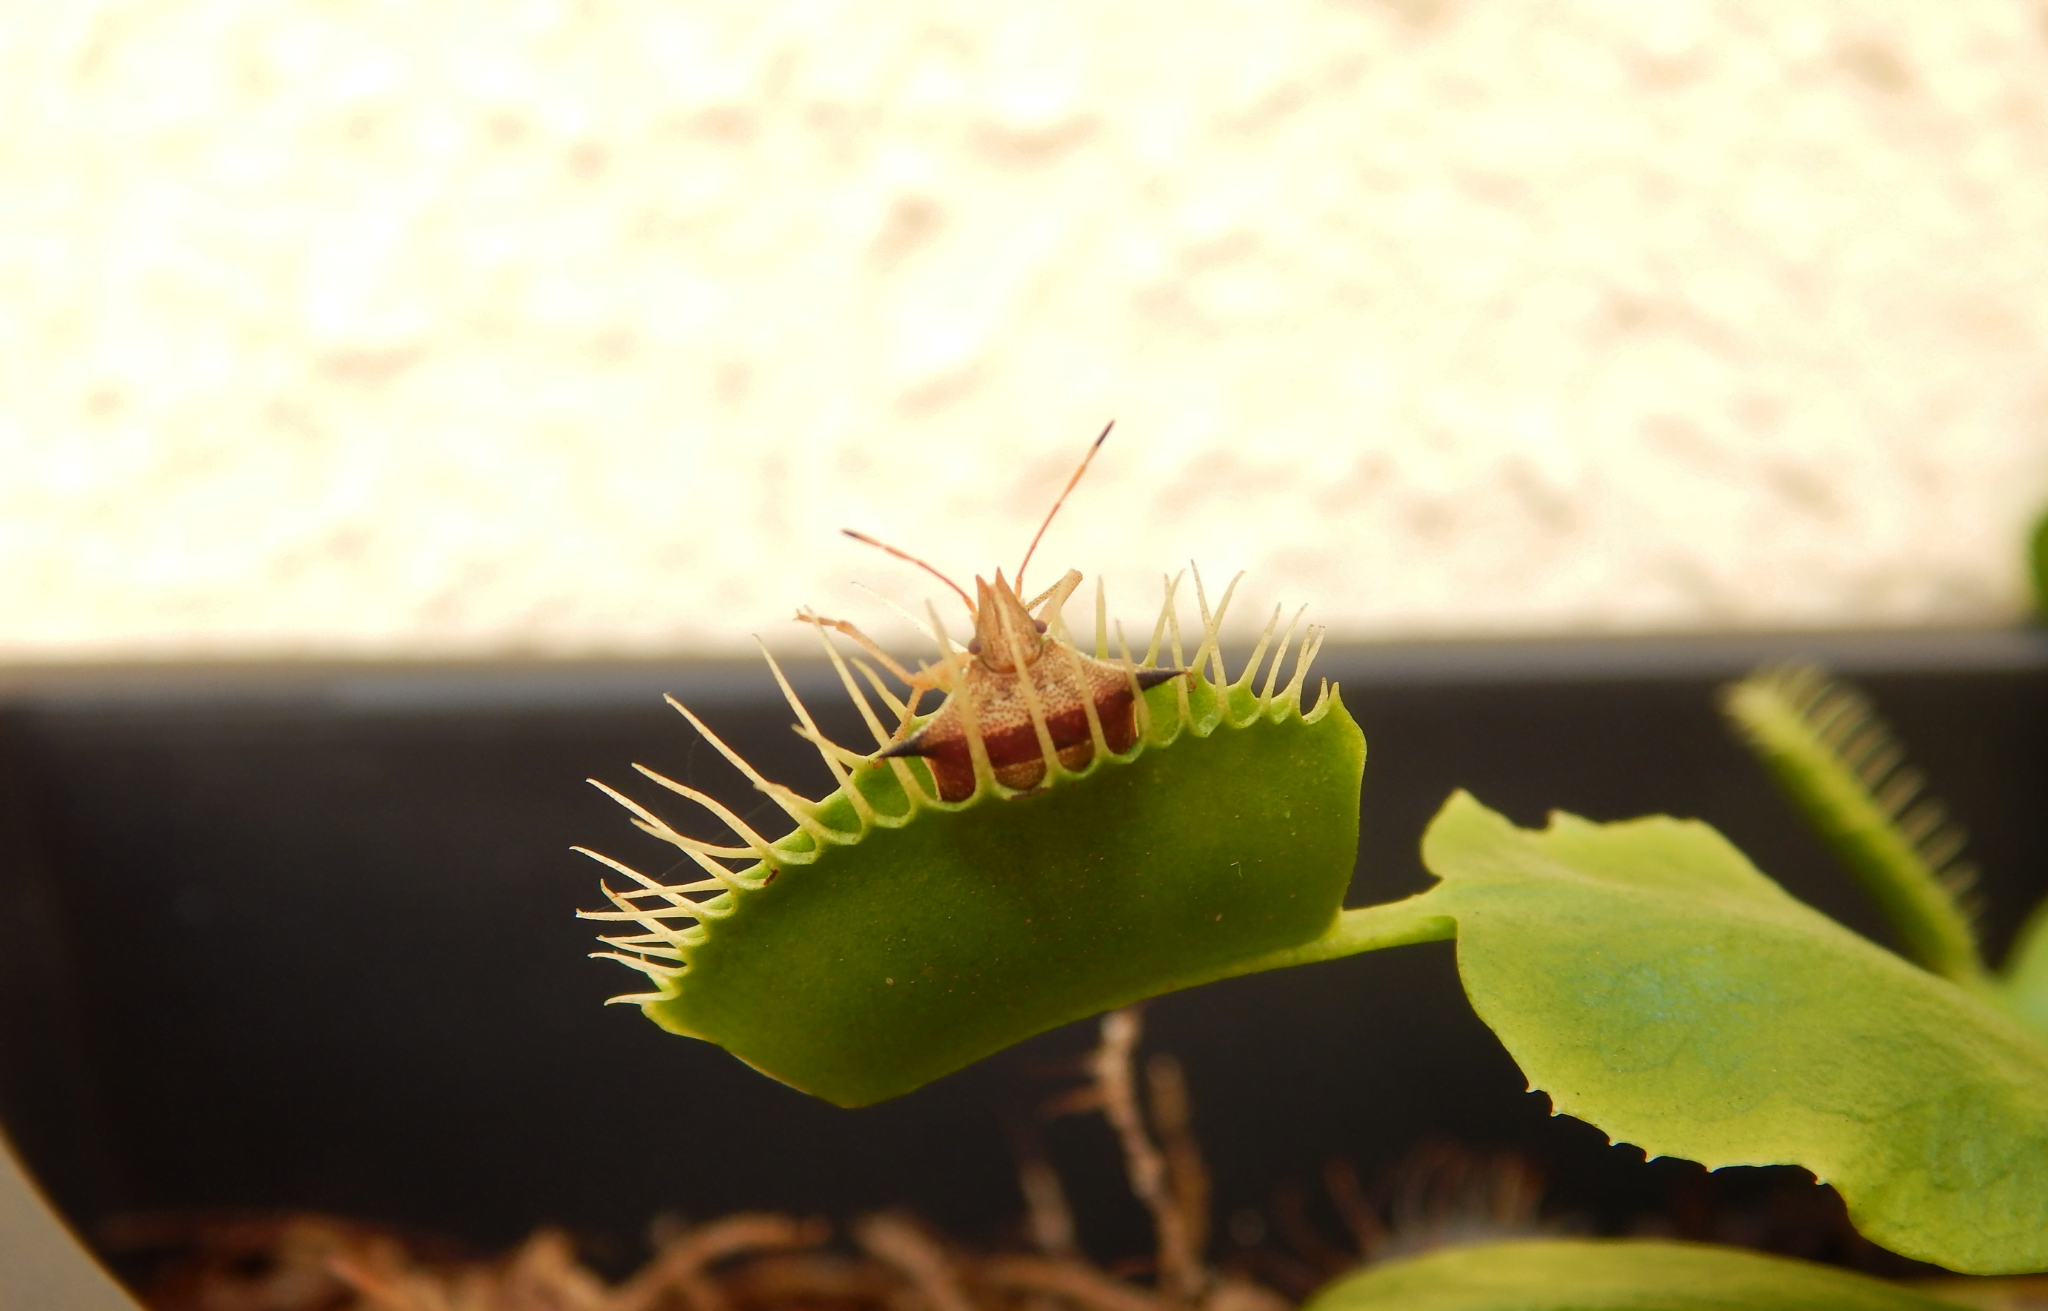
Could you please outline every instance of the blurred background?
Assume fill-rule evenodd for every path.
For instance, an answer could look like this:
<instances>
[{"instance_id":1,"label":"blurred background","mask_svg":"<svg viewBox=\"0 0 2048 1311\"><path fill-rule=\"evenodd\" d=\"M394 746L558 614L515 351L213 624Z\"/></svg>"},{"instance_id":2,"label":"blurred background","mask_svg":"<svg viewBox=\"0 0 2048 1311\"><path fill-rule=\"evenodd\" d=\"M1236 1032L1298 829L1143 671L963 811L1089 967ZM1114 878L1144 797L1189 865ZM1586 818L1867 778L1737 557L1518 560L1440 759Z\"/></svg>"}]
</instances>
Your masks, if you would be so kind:
<instances>
[{"instance_id":1,"label":"blurred background","mask_svg":"<svg viewBox=\"0 0 2048 1311\"><path fill-rule=\"evenodd\" d=\"M1250 570L1253 596L1308 601L1339 638L1997 624L2024 612L2021 536L2048 493L2048 9L2039 0L1468 3L1464 0L965 6L922 0L738 3L84 1L0 13L0 663L237 657L685 655L809 641L787 618L803 602L909 637L851 578L914 604L937 585L834 531L856 525L965 575L1013 563L1061 481L1107 418L1120 427L1044 548L1042 582L1070 565L1108 576L1114 610L1149 616L1162 569Z\"/></svg>"},{"instance_id":2,"label":"blurred background","mask_svg":"<svg viewBox=\"0 0 2048 1311\"><path fill-rule=\"evenodd\" d=\"M0 4L0 1120L66 1215L111 1249L124 1222L207 1207L323 1208L504 1245L545 1219L632 1244L651 1216L775 1206L842 1216L900 1202L980 1236L1017 1213L1004 1120L1088 1035L1071 1028L872 1111L830 1109L600 1000L639 980L586 958L597 873L569 844L643 860L614 805L578 781L644 760L754 816L769 805L658 703L673 689L777 780L828 786L762 669L717 663L753 642L814 651L796 606L854 619L899 649L921 641L856 579L913 608L941 586L836 530L876 533L962 578L1009 568L1101 425L1118 427L1031 566L1040 585L1070 566L1107 577L1113 611L1149 631L1161 573L1198 560L1214 590L1245 569L1243 626L1299 601L1338 639L1323 660L1372 740L1355 904L1425 886L1415 839L1453 785L1530 824L1555 805L1604 820L1661 809L1711 820L1796 893L1871 934L1885 928L1714 715L1714 687L1765 656L1807 655L1863 679L1972 830L1994 949L2042 894L2048 634L2027 631L2026 530L2048 502L2048 0L1290 0L969 5L930 0L18 0ZM1550 1114L1465 1003L1447 944L1246 979L1161 1000L1147 1022L1188 1068L1228 1230L1340 1158L1373 1177L1439 1140L1527 1154L1554 1174L1544 1205L1619 1230L1664 1215L1691 1237L1777 1242L1739 1190ZM1145 1249L1109 1140L1053 1137L1099 1257ZM842 741L862 733L822 670L792 671ZM1671 634L1672 641L1461 644L1430 639Z\"/></svg>"}]
</instances>

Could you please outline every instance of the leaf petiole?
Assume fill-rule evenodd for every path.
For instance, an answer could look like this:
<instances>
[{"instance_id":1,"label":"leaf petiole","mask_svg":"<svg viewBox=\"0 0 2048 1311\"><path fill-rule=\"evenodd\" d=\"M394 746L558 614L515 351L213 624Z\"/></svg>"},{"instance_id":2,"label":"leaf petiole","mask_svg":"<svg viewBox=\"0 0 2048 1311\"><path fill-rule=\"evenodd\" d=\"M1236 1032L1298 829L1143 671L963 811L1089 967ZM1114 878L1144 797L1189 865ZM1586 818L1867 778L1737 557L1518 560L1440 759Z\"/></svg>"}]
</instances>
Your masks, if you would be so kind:
<instances>
[{"instance_id":1,"label":"leaf petiole","mask_svg":"<svg viewBox=\"0 0 2048 1311\"><path fill-rule=\"evenodd\" d=\"M1394 946L1453 939L1456 935L1456 919L1441 909L1442 898L1433 890L1398 901L1341 911L1325 934L1304 943L1236 961L1196 981L1205 983L1268 970L1326 961Z\"/></svg>"}]
</instances>

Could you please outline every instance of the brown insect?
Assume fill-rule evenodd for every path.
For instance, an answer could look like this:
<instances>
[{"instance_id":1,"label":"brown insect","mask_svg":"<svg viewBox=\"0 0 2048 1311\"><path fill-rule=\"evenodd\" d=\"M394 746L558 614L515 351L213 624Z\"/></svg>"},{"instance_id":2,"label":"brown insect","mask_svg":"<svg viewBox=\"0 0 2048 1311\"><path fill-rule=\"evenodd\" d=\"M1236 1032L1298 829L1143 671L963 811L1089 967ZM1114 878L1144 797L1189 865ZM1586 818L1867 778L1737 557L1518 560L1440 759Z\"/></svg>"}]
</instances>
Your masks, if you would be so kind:
<instances>
[{"instance_id":1,"label":"brown insect","mask_svg":"<svg viewBox=\"0 0 2048 1311\"><path fill-rule=\"evenodd\" d=\"M927 562L860 532L844 530L848 536L923 568L960 595L973 618L974 636L964 652L949 652L939 663L913 671L904 668L851 623L799 612L798 620L833 628L854 640L912 689L905 724L925 690L945 690L947 698L923 726L877 753L877 758L918 756L926 759L942 801L962 801L973 795L977 785L976 753L979 748L998 783L1020 791L1036 788L1045 780L1049 756L1071 771L1087 766L1099 743L1112 754L1127 751L1137 740L1136 702L1139 694L1189 670L1146 668L1085 655L1051 629L1051 620L1084 577L1075 569L1029 602L1020 598L1026 568L1044 533L1110 433L1113 422L1099 434L1035 534L1019 566L1014 588L998 568L993 583L976 576L976 598Z\"/></svg>"}]
</instances>

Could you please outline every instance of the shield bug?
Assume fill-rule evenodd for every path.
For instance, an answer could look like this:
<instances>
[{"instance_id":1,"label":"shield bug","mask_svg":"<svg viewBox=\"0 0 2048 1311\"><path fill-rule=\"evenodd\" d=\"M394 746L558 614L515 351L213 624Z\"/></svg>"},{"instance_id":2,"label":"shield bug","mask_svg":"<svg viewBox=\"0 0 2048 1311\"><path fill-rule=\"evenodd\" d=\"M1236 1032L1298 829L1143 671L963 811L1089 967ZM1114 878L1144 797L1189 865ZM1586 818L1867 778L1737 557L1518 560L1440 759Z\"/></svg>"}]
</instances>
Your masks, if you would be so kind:
<instances>
[{"instance_id":1,"label":"shield bug","mask_svg":"<svg viewBox=\"0 0 2048 1311\"><path fill-rule=\"evenodd\" d=\"M927 562L853 529L845 534L926 569L958 594L969 610L974 633L964 652L947 652L940 664L915 672L905 669L852 624L799 612L798 621L822 624L848 635L912 688L911 712L923 691L935 688L948 693L938 710L916 730L878 752L878 758L921 757L928 763L941 801L963 802L977 790L979 759L998 783L1024 793L1041 787L1052 761L1072 772L1085 768L1098 752L1121 755L1137 741L1137 702L1143 692L1190 671L1176 668L1147 668L1080 653L1052 621L1083 578L1073 569L1041 595L1026 602L1019 597L1030 560L1043 536L1114 426L1112 421L1097 437L1042 522L1019 565L1014 587L998 568L993 583L977 576L975 598Z\"/></svg>"}]
</instances>

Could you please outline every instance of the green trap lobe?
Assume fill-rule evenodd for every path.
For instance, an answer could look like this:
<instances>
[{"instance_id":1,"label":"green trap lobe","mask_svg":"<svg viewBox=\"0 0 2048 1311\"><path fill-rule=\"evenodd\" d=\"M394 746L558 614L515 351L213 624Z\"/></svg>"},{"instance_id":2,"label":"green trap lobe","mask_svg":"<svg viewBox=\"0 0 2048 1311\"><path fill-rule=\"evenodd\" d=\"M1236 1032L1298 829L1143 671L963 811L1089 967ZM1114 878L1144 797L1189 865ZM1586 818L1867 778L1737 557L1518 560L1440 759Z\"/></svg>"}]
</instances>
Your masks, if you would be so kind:
<instances>
[{"instance_id":1,"label":"green trap lobe","mask_svg":"<svg viewBox=\"0 0 2048 1311\"><path fill-rule=\"evenodd\" d=\"M1196 678L1188 690L1191 721L1182 722L1173 685L1146 694L1155 724L1182 725L1169 744L1148 743L1024 797L983 794L961 804L912 808L888 766L857 768L854 780L883 818L852 843L820 843L815 859L784 865L770 885L741 894L645 1013L668 1030L716 1042L772 1077L843 1105L863 1105L901 1094L1036 1033L1116 1006L1233 972L1232 965L1316 939L1335 921L1354 861L1364 738L1333 692L1310 717L1278 699L1262 714L1249 691L1230 690L1231 715L1222 715L1215 689ZM818 812L826 823L858 832L854 808L837 793Z\"/></svg>"}]
</instances>

